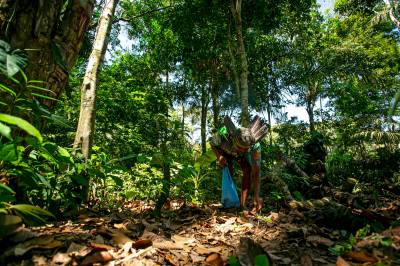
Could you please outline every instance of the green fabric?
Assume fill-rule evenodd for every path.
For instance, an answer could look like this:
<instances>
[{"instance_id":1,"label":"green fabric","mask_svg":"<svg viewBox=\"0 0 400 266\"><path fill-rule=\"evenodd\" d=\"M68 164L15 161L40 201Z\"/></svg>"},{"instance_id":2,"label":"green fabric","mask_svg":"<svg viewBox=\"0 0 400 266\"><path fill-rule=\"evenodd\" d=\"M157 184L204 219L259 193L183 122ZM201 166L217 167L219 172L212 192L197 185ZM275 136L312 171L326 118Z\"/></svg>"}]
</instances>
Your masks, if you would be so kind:
<instances>
[{"instance_id":1,"label":"green fabric","mask_svg":"<svg viewBox=\"0 0 400 266\"><path fill-rule=\"evenodd\" d=\"M226 136L228 134L227 129L225 126L223 127L222 127L218 130L220 135L222 136Z\"/></svg>"},{"instance_id":2,"label":"green fabric","mask_svg":"<svg viewBox=\"0 0 400 266\"><path fill-rule=\"evenodd\" d=\"M260 152L261 154L261 146L259 142L257 142L257 143L253 145L250 149L244 156L248 162L252 165L253 163L252 154L255 152Z\"/></svg>"}]
</instances>

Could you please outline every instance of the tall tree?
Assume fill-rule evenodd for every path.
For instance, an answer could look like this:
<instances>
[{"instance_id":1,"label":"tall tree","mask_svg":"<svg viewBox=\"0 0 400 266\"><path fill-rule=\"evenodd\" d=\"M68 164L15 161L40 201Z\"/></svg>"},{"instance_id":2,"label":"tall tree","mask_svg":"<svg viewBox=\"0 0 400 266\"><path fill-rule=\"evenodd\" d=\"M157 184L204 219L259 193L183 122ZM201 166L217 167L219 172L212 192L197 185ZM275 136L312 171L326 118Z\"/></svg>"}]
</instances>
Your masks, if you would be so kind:
<instances>
[{"instance_id":1,"label":"tall tree","mask_svg":"<svg viewBox=\"0 0 400 266\"><path fill-rule=\"evenodd\" d=\"M238 66L239 71L238 75L240 78L240 92L241 114L241 121L243 126L247 127L249 124L249 112L248 103L249 105L248 96L248 63L246 51L243 34L242 11L242 0L231 0L231 10L233 18L234 18L236 33L237 48L239 67Z\"/></svg>"},{"instance_id":2,"label":"tall tree","mask_svg":"<svg viewBox=\"0 0 400 266\"><path fill-rule=\"evenodd\" d=\"M53 97L58 98L66 84L69 70L70 71L76 60L89 24L94 6L94 0L73 0L69 1L57 0L51 1L29 0L12 1L8 0L0 0L0 38L9 42L13 48L24 49L28 50L29 65L26 71L29 78L46 82L47 88L53 92ZM53 105L55 101L46 101L46 104Z\"/></svg>"},{"instance_id":3,"label":"tall tree","mask_svg":"<svg viewBox=\"0 0 400 266\"><path fill-rule=\"evenodd\" d=\"M290 78L291 82L290 82L298 98L297 103L305 106L309 119L310 130L311 132L315 131L315 125L314 110L316 106L316 103L323 91L323 85L325 78L329 75L329 71L326 71L326 54L328 54L329 47L329 43L327 43L325 35L330 33L324 33L324 27L322 18L316 10L311 12L309 20L299 24L292 39L293 39L291 56L293 56L292 65L287 67L293 69L293 77Z\"/></svg>"},{"instance_id":4,"label":"tall tree","mask_svg":"<svg viewBox=\"0 0 400 266\"><path fill-rule=\"evenodd\" d=\"M81 100L79 120L73 147L81 149L83 155L87 160L89 157L93 138L95 119L96 90L98 78L102 61L107 47L109 34L111 29L112 21L118 0L105 0L97 30L92 52L91 53L86 71L81 88Z\"/></svg>"}]
</instances>

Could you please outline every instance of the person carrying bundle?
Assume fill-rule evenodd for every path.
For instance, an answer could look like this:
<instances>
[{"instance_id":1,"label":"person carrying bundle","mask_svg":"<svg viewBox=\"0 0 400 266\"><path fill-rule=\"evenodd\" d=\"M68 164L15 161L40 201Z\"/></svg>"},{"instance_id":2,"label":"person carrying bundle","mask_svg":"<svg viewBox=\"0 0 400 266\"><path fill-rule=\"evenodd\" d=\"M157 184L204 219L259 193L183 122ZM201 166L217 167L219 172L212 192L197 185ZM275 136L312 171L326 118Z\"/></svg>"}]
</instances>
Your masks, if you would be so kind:
<instances>
[{"instance_id":1,"label":"person carrying bundle","mask_svg":"<svg viewBox=\"0 0 400 266\"><path fill-rule=\"evenodd\" d=\"M242 127L238 128L237 129L229 116L225 116L224 121L225 126L221 128L211 136L209 140L211 147L217 158L217 162L220 166L229 168L229 171L232 177L234 173L233 161L237 161L243 172L242 181L240 202L240 206L245 208L252 180L254 183L254 194L253 201L254 207L251 212L255 213L262 209L262 201L259 195L260 189L260 183L261 151L261 147L259 141L263 139L268 132L267 124L265 126L259 117L255 116L248 128Z\"/></svg>"}]
</instances>

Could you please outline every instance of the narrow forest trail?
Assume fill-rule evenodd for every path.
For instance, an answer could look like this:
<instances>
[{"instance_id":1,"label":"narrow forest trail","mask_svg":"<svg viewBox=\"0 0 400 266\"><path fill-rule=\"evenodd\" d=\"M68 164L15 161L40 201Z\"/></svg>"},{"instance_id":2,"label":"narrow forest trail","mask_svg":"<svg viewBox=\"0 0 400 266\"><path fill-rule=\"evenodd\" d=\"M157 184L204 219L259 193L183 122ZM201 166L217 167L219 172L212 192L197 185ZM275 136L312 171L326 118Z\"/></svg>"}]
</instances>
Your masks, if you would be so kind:
<instances>
[{"instance_id":1,"label":"narrow forest trail","mask_svg":"<svg viewBox=\"0 0 400 266\"><path fill-rule=\"evenodd\" d=\"M382 233L381 236L391 234L392 242L387 248L377 243L378 235L372 235L354 244L354 250L346 254L343 259L333 254L328 249L343 240L340 230L322 226L312 222L312 218L297 210L288 210L282 209L278 212L274 212L247 218L235 211L229 212L220 209L219 205L213 204L202 207L190 206L176 202L171 202L170 209L163 212L161 217L155 218L150 215L152 207L139 200L125 205L122 211L116 211L106 215L86 210L74 221L65 221L42 227L22 230L2 243L2 247L8 247L0 257L6 265L156 265L227 265L230 256L237 256L242 263L267 250L272 265L395 265L396 255L400 248L400 227ZM375 264L380 262L388 264Z\"/></svg>"}]
</instances>

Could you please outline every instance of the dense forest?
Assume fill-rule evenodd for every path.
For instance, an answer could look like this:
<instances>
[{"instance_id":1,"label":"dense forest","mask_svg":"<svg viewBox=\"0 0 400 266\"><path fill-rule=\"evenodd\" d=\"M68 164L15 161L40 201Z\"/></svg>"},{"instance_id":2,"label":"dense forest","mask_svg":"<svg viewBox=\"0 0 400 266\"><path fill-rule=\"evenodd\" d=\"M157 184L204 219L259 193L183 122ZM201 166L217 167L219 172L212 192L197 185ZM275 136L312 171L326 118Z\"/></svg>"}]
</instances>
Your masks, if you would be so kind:
<instances>
[{"instance_id":1,"label":"dense forest","mask_svg":"<svg viewBox=\"0 0 400 266\"><path fill-rule=\"evenodd\" d=\"M400 7L397 0L345 0L327 1L305 0L229 0L0 0L0 265L303 265L400 265L400 128L399 124L400 78ZM223 200L227 188L226 179L240 203L228 209ZM216 143L214 135L232 146L226 155L224 145ZM324 8L330 2L332 9Z\"/></svg>"}]
</instances>

